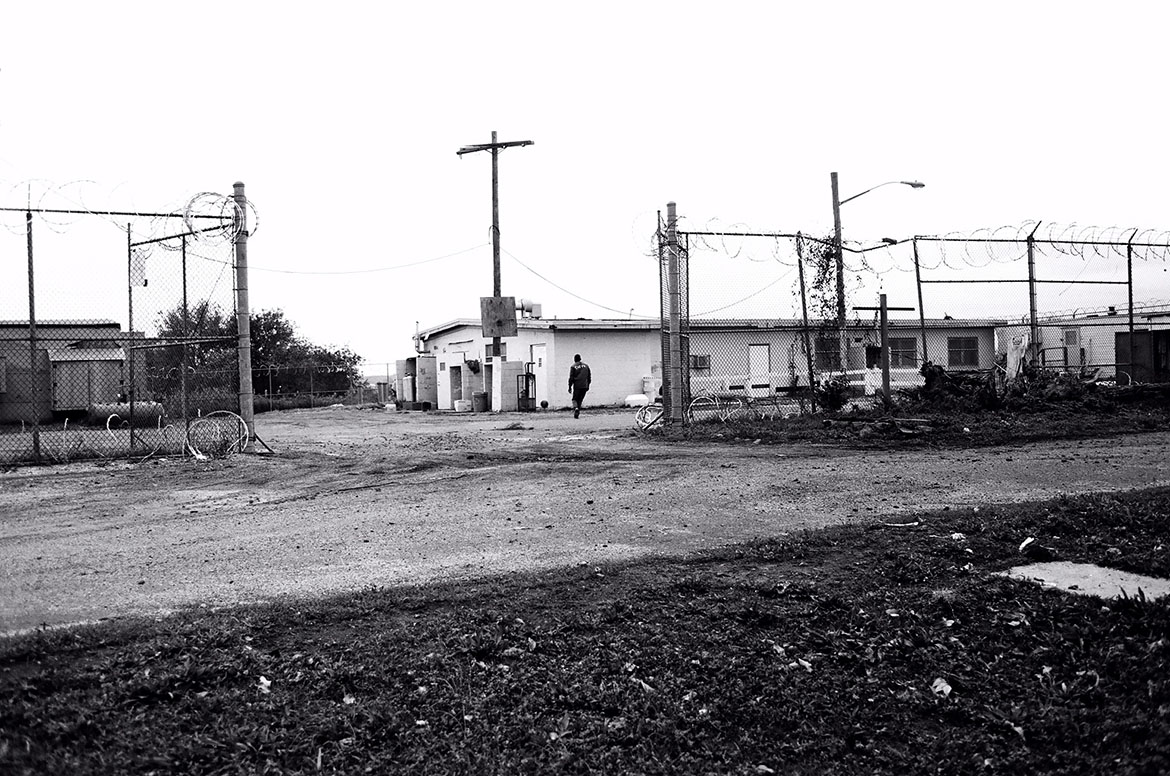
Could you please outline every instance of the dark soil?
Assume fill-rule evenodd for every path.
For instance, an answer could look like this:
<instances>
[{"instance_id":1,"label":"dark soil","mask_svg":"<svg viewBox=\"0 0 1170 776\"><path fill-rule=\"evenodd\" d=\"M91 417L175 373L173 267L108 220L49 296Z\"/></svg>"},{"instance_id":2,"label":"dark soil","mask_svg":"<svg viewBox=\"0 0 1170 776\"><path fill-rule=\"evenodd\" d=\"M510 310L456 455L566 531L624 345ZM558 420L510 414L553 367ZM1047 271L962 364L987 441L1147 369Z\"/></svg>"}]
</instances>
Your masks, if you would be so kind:
<instances>
[{"instance_id":1,"label":"dark soil","mask_svg":"<svg viewBox=\"0 0 1170 776\"><path fill-rule=\"evenodd\" d=\"M1149 774L1170 773L1170 602L1078 597L990 575L1020 562L1019 545L1029 536L1057 557L1170 577L1170 488L921 515L907 525L855 525L728 548L695 558L576 568L422 588L373 589L345 597L36 633L0 642L0 773L520 773L917 774L922 773Z\"/></svg>"},{"instance_id":2,"label":"dark soil","mask_svg":"<svg viewBox=\"0 0 1170 776\"><path fill-rule=\"evenodd\" d=\"M839 411L793 417L781 420L713 422L698 423L685 430L670 429L658 432L667 437L722 440L760 440L762 444L799 442L864 448L973 447L1012 445L1061 439L1107 439L1114 436L1170 429L1170 386L1145 386L1119 387L1075 383L1040 386L1031 394L998 396L988 401L973 391L924 397L920 391L898 394L889 408L848 404Z\"/></svg>"}]
</instances>

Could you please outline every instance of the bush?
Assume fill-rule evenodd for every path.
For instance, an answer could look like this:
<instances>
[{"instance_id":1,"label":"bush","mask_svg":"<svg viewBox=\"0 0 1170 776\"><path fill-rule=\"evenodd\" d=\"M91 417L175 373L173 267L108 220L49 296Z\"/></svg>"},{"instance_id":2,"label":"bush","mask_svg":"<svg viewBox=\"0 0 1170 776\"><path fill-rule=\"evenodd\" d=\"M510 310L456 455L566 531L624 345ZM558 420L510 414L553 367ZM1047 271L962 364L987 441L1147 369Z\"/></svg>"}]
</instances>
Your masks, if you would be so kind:
<instances>
[{"instance_id":1,"label":"bush","mask_svg":"<svg viewBox=\"0 0 1170 776\"><path fill-rule=\"evenodd\" d=\"M819 382L814 386L813 391L817 401L821 408L828 411L837 411L843 408L850 397L850 384L841 377L833 377L823 382Z\"/></svg>"}]
</instances>

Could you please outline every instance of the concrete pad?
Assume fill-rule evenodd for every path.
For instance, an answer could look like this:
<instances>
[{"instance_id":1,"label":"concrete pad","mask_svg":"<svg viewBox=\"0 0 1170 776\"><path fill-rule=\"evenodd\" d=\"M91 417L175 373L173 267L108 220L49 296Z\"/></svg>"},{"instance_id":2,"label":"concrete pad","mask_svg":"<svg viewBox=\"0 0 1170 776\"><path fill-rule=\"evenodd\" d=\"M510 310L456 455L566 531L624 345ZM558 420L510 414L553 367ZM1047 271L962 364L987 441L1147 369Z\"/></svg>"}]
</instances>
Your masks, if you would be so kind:
<instances>
[{"instance_id":1,"label":"concrete pad","mask_svg":"<svg viewBox=\"0 0 1170 776\"><path fill-rule=\"evenodd\" d=\"M1075 594L1088 595L1104 598L1122 598L1122 592L1132 598L1137 596L1139 588L1147 599L1152 600L1170 594L1170 580L1146 576L1088 564L1067 562L1039 563L1016 567L996 574L1020 580L1036 582L1044 586L1056 588Z\"/></svg>"}]
</instances>

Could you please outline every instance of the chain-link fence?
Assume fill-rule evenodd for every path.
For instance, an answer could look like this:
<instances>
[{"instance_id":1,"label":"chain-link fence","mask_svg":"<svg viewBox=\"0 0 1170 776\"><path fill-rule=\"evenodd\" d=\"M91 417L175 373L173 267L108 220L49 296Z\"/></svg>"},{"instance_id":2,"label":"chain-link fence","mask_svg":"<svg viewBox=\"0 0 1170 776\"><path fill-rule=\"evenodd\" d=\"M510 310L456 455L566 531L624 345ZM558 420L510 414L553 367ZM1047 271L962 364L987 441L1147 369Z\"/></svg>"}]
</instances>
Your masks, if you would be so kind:
<instances>
[{"instance_id":1,"label":"chain-link fence","mask_svg":"<svg viewBox=\"0 0 1170 776\"><path fill-rule=\"evenodd\" d=\"M774 417L812 410L818 393L829 380L844 378L841 328L832 312L835 298L829 266L824 263L832 244L797 234L757 233L679 229L675 214L670 209L658 232L662 314L664 415L677 423L733 415Z\"/></svg>"},{"instance_id":2,"label":"chain-link fence","mask_svg":"<svg viewBox=\"0 0 1170 776\"><path fill-rule=\"evenodd\" d=\"M1170 381L1170 274L1166 273L1170 245L1165 234L1127 230L1072 229L1033 224L1009 233L915 238L913 246L923 318L978 319L994 321L994 339L974 343L970 332L952 332L944 339L927 337L925 328L915 344L922 358L950 369L999 368L1009 379L1025 365L1078 373L1087 379L1115 379L1120 383ZM909 341L896 347L910 351Z\"/></svg>"},{"instance_id":3,"label":"chain-link fence","mask_svg":"<svg viewBox=\"0 0 1170 776\"><path fill-rule=\"evenodd\" d=\"M353 364L341 363L306 362L291 364L253 364L254 408L257 413L288 409L311 408L336 405L386 404L394 402L392 383L388 380L371 383L366 377L354 374Z\"/></svg>"},{"instance_id":4,"label":"chain-link fence","mask_svg":"<svg viewBox=\"0 0 1170 776\"><path fill-rule=\"evenodd\" d=\"M1170 381L1170 233L1025 227L1006 235L1003 229L960 237L917 237L910 241L884 240L876 246L839 245L834 238L728 229L681 229L672 204L658 230L662 315L664 416L678 423L711 416L790 414L821 406L831 409L924 384L927 369L998 372L1005 379L1023 365L1079 372L1087 379L1115 379L1119 382Z\"/></svg>"},{"instance_id":5,"label":"chain-link fence","mask_svg":"<svg viewBox=\"0 0 1170 776\"><path fill-rule=\"evenodd\" d=\"M235 304L235 244L241 219L232 198L201 194L173 213L146 213L46 207L0 208L0 251L6 268L0 289L0 463L219 452L240 442Z\"/></svg>"}]
</instances>

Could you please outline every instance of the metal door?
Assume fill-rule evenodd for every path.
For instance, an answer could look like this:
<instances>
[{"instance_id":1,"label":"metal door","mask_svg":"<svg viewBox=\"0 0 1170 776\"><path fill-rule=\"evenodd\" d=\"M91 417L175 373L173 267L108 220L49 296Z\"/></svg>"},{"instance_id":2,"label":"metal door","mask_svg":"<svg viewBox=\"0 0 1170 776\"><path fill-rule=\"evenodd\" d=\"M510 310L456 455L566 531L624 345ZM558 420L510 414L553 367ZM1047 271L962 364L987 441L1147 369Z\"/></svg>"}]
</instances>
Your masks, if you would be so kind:
<instances>
[{"instance_id":1,"label":"metal door","mask_svg":"<svg viewBox=\"0 0 1170 776\"><path fill-rule=\"evenodd\" d=\"M91 378L89 361L53 361L52 366L53 411L83 410L89 406L91 394Z\"/></svg>"},{"instance_id":2,"label":"metal door","mask_svg":"<svg viewBox=\"0 0 1170 776\"><path fill-rule=\"evenodd\" d=\"M770 344L749 344L749 381L747 386L751 396L767 396L770 392Z\"/></svg>"},{"instance_id":3,"label":"metal door","mask_svg":"<svg viewBox=\"0 0 1170 776\"><path fill-rule=\"evenodd\" d=\"M547 344L535 344L530 346L530 360L533 364L532 370L536 377L536 403L539 408L542 401L549 401L549 388L547 354Z\"/></svg>"}]
</instances>

